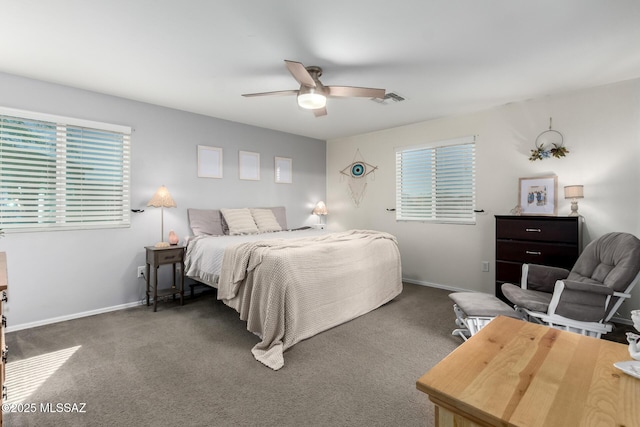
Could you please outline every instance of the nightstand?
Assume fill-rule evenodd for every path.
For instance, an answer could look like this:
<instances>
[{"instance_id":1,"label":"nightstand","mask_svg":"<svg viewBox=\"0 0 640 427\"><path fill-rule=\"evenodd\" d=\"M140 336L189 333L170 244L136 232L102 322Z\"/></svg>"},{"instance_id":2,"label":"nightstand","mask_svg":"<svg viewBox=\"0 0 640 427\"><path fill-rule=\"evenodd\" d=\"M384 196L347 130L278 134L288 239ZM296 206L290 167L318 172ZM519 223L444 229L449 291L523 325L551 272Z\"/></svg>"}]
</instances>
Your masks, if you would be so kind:
<instances>
[{"instance_id":1,"label":"nightstand","mask_svg":"<svg viewBox=\"0 0 640 427\"><path fill-rule=\"evenodd\" d=\"M150 287L153 286L153 311L155 312L157 308L157 298L170 295L175 299L178 293L180 297L180 304L183 305L184 291L184 258L185 246L171 246L164 248L160 248L153 246L146 246L146 293L147 306L149 306L151 293ZM167 265L172 264L173 274L173 282L171 288L158 291L158 267L162 265ZM153 270L153 283L151 283L151 273ZM177 287L178 277L179 276L179 287ZM177 265L179 265L179 274L178 273Z\"/></svg>"},{"instance_id":2,"label":"nightstand","mask_svg":"<svg viewBox=\"0 0 640 427\"><path fill-rule=\"evenodd\" d=\"M322 223L318 223L316 224L312 224L311 227L315 229L319 229L323 230L326 229L326 224Z\"/></svg>"}]
</instances>

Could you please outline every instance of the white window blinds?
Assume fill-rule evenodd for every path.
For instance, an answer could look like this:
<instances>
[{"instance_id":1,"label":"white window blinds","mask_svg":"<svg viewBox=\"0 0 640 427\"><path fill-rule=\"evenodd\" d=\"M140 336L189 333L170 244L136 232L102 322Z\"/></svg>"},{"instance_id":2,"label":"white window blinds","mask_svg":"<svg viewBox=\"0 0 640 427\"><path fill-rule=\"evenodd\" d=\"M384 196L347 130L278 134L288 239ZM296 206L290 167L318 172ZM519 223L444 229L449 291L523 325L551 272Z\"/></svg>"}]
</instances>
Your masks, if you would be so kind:
<instances>
[{"instance_id":1,"label":"white window blinds","mask_svg":"<svg viewBox=\"0 0 640 427\"><path fill-rule=\"evenodd\" d=\"M396 149L396 220L404 220L428 221L458 223L475 223L475 137L471 136L453 140L443 141L426 146L403 147Z\"/></svg>"},{"instance_id":2,"label":"white window blinds","mask_svg":"<svg viewBox=\"0 0 640 427\"><path fill-rule=\"evenodd\" d=\"M0 109L0 228L7 230L41 230L125 227L130 225L130 128L14 110Z\"/></svg>"}]
</instances>

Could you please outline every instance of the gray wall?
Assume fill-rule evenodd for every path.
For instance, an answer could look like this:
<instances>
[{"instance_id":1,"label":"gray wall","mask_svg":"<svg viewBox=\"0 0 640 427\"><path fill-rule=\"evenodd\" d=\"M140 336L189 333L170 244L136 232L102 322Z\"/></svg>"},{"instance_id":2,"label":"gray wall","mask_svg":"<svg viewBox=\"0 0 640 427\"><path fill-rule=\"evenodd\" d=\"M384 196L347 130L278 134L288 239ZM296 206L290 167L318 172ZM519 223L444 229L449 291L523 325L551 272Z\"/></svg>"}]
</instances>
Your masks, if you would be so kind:
<instances>
[{"instance_id":1,"label":"gray wall","mask_svg":"<svg viewBox=\"0 0 640 427\"><path fill-rule=\"evenodd\" d=\"M144 298L144 281L136 278L136 266L144 264L144 246L152 245L160 239L160 210L145 205L161 184L165 184L179 207L164 210L165 236L171 228L182 238L189 234L186 209L285 205L290 228L316 222L311 211L316 202L326 198L326 142L245 125L167 108L0 73L0 106L124 125L132 126L131 208L146 209L144 213L132 214L132 226L128 229L26 233L8 233L0 241L0 251L7 251L9 275L9 302L7 306L10 330L101 312L136 304ZM224 177L220 179L197 178L197 145L223 147ZM261 181L242 181L238 179L238 150L259 152L261 156ZM274 156L293 158L293 184L275 184L274 177Z\"/></svg>"}]
</instances>

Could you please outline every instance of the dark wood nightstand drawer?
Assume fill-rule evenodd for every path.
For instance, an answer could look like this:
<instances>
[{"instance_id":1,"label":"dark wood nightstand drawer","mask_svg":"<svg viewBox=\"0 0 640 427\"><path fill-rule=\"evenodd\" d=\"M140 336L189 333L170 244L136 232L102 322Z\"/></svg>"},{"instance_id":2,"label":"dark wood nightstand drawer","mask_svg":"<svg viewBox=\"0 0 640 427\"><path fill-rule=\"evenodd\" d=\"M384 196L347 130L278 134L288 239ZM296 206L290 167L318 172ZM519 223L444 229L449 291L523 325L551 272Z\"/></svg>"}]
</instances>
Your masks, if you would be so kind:
<instances>
[{"instance_id":1,"label":"dark wood nightstand drawer","mask_svg":"<svg viewBox=\"0 0 640 427\"><path fill-rule=\"evenodd\" d=\"M546 242L553 241L571 244L577 244L578 240L577 225L569 224L564 219L552 220L547 219L543 220L530 219L526 221L515 219L497 219L496 239L509 239L520 240L541 241Z\"/></svg>"}]
</instances>

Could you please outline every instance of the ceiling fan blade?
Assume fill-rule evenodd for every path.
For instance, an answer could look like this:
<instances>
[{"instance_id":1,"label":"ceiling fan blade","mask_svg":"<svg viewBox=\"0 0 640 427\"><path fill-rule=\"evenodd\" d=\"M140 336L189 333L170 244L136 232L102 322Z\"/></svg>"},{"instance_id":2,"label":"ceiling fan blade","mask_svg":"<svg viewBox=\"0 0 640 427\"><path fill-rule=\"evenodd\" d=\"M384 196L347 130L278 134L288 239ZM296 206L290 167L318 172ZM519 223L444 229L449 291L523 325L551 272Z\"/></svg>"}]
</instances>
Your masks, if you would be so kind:
<instances>
[{"instance_id":1,"label":"ceiling fan blade","mask_svg":"<svg viewBox=\"0 0 640 427\"><path fill-rule=\"evenodd\" d=\"M280 91L266 92L258 93L242 94L242 96L247 97L268 96L275 95L273 96L292 95L296 95L298 94L298 90L283 90L285 91Z\"/></svg>"},{"instance_id":2,"label":"ceiling fan blade","mask_svg":"<svg viewBox=\"0 0 640 427\"><path fill-rule=\"evenodd\" d=\"M289 71L296 80L302 85L309 87L316 87L316 84L312 77L302 63L294 61L285 60L285 63Z\"/></svg>"},{"instance_id":3,"label":"ceiling fan blade","mask_svg":"<svg viewBox=\"0 0 640 427\"><path fill-rule=\"evenodd\" d=\"M325 107L318 109L314 109L313 112L316 117L319 117L327 115L327 112L326 107Z\"/></svg>"},{"instance_id":4,"label":"ceiling fan blade","mask_svg":"<svg viewBox=\"0 0 640 427\"><path fill-rule=\"evenodd\" d=\"M357 97L378 98L382 99L385 95L385 89L370 88L347 86L326 86L325 89L327 89L329 96L336 97Z\"/></svg>"}]
</instances>

